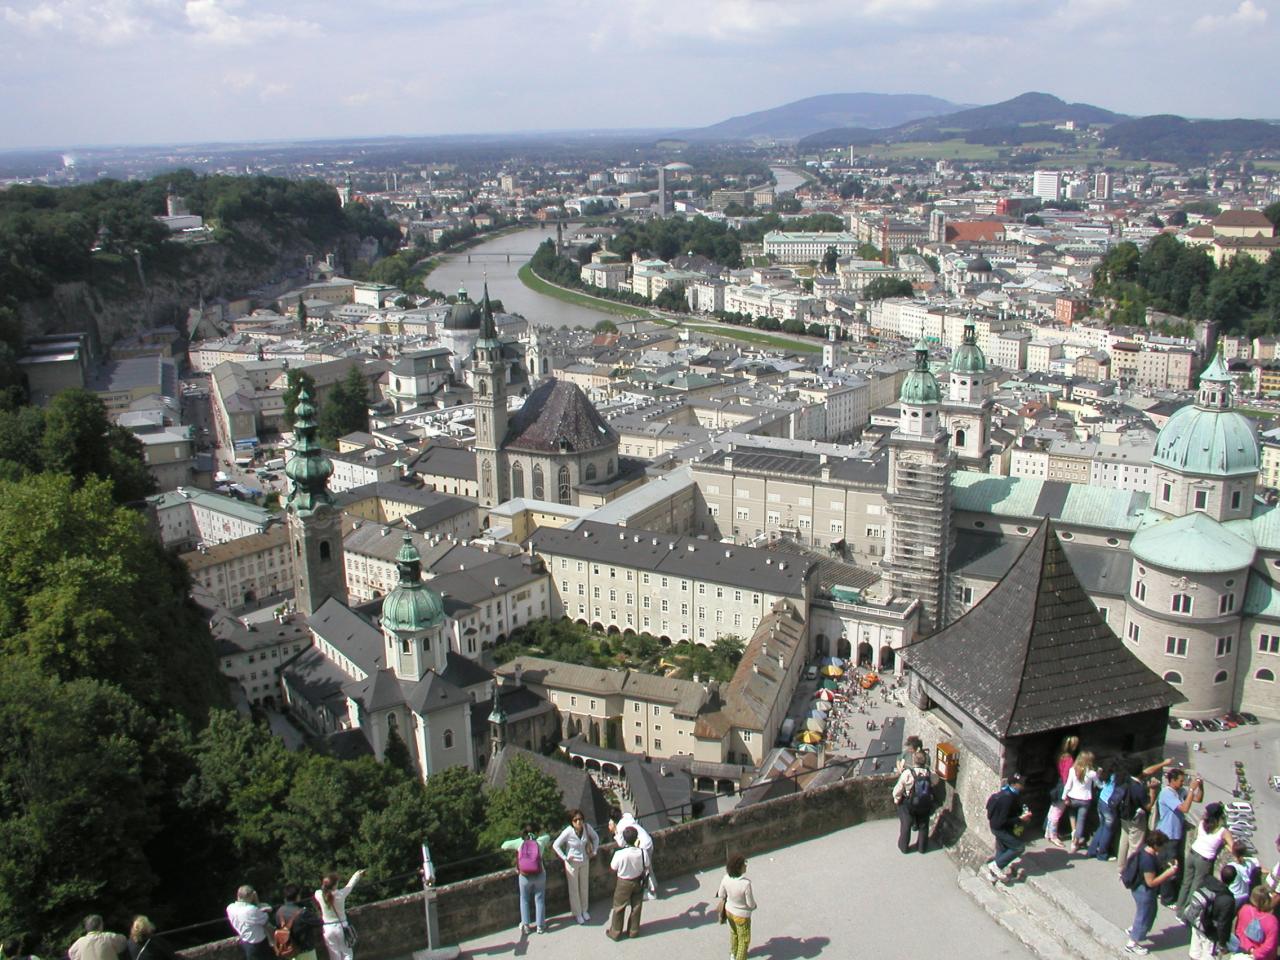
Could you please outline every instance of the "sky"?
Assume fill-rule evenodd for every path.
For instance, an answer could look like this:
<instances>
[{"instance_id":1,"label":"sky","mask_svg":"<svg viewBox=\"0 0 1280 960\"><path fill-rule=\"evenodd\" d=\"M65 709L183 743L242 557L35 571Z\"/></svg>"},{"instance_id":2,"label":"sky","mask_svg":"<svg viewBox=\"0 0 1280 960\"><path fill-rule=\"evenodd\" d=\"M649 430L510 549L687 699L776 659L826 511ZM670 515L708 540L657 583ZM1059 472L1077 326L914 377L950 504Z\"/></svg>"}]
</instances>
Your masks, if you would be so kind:
<instances>
[{"instance_id":1,"label":"sky","mask_svg":"<svg viewBox=\"0 0 1280 960\"><path fill-rule=\"evenodd\" d=\"M817 94L843 92L923 93L962 103L993 103L1033 89L1131 114L1172 113L1200 117L1277 117L1279 0L743 0L125 0L0 0L0 148L528 131L699 126Z\"/></svg>"}]
</instances>

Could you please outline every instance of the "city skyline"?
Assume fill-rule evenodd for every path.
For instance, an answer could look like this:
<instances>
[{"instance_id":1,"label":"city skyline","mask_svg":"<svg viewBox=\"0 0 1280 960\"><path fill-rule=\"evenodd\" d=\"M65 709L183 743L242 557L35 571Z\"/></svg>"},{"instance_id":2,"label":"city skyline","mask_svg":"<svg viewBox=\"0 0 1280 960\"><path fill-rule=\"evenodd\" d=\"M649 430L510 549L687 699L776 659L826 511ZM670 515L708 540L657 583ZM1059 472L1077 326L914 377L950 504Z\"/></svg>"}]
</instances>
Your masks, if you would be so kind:
<instances>
[{"instance_id":1,"label":"city skyline","mask_svg":"<svg viewBox=\"0 0 1280 960\"><path fill-rule=\"evenodd\" d=\"M1017 0L870 0L826 6L817 21L811 10L771 0L705 0L675 8L647 0L604 9L576 0L545 0L515 9L487 0L462 6L439 1L371 0L357 14L330 0L307 5L229 0L13 0L0 5L0 81L7 93L8 119L0 149L92 145L414 136L577 130L694 128L817 94L843 92L921 93L969 104L994 103L1032 89L1130 114L1173 113L1195 117L1269 117L1269 53L1277 38L1273 4L1264 0L1176 0L1155 4L1133 0L1056 0L1048 5ZM1206 85L1206 74L1226 80Z\"/></svg>"}]
</instances>

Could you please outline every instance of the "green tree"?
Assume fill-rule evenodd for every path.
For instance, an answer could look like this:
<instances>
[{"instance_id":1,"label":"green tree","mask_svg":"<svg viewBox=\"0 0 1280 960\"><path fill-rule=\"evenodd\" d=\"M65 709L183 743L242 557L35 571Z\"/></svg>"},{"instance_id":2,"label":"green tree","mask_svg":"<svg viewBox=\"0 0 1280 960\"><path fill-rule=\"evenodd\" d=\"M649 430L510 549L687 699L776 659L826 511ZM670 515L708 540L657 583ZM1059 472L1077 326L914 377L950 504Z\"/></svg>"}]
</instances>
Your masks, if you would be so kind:
<instances>
[{"instance_id":1,"label":"green tree","mask_svg":"<svg viewBox=\"0 0 1280 960\"><path fill-rule=\"evenodd\" d=\"M480 839L486 816L486 800L483 790L484 776L465 767L455 766L433 774L427 780L423 790L423 814L418 821L418 830L425 830L434 861L441 870L474 857L481 847Z\"/></svg>"},{"instance_id":2,"label":"green tree","mask_svg":"<svg viewBox=\"0 0 1280 960\"><path fill-rule=\"evenodd\" d=\"M80 918L89 910L122 917L150 899L156 878L145 852L158 827L153 804L159 778L152 780L147 747L157 736L157 724L135 700L111 685L87 678L64 683L23 657L0 657L0 747L6 760L0 767L0 922L7 931L40 931L47 947L60 952Z\"/></svg>"},{"instance_id":3,"label":"green tree","mask_svg":"<svg viewBox=\"0 0 1280 960\"><path fill-rule=\"evenodd\" d=\"M1263 211L1268 220L1276 227L1280 227L1280 201L1276 201L1267 206Z\"/></svg>"},{"instance_id":4,"label":"green tree","mask_svg":"<svg viewBox=\"0 0 1280 960\"><path fill-rule=\"evenodd\" d=\"M673 312L684 313L690 312L685 293L685 285L681 283L675 283L663 288L653 302L659 308Z\"/></svg>"},{"instance_id":5,"label":"green tree","mask_svg":"<svg viewBox=\"0 0 1280 960\"><path fill-rule=\"evenodd\" d=\"M825 273L832 276L835 272L839 256L837 249L833 246L829 246L824 255L822 261L822 266Z\"/></svg>"},{"instance_id":6,"label":"green tree","mask_svg":"<svg viewBox=\"0 0 1280 960\"><path fill-rule=\"evenodd\" d=\"M495 850L503 841L519 836L524 824L531 823L540 830L550 830L565 823L566 815L562 792L554 779L540 771L523 757L517 756L509 763L506 782L503 787L490 792L487 801L487 824L482 835L483 845Z\"/></svg>"},{"instance_id":7,"label":"green tree","mask_svg":"<svg viewBox=\"0 0 1280 960\"><path fill-rule=\"evenodd\" d=\"M903 278L879 277L867 284L862 294L862 300L879 300L894 297L913 297L914 289L910 281Z\"/></svg>"},{"instance_id":8,"label":"green tree","mask_svg":"<svg viewBox=\"0 0 1280 960\"><path fill-rule=\"evenodd\" d=\"M614 321L607 319L601 319L592 328L595 333L608 334L617 333L618 329L617 325Z\"/></svg>"},{"instance_id":9,"label":"green tree","mask_svg":"<svg viewBox=\"0 0 1280 960\"><path fill-rule=\"evenodd\" d=\"M395 727L389 730L388 737L383 756L383 761L390 766L400 770L410 776L415 776L416 774L411 755L407 746Z\"/></svg>"},{"instance_id":10,"label":"green tree","mask_svg":"<svg viewBox=\"0 0 1280 960\"><path fill-rule=\"evenodd\" d=\"M881 260L882 256L882 251L874 245L870 243L861 243L857 249L856 254L858 259L877 261Z\"/></svg>"},{"instance_id":11,"label":"green tree","mask_svg":"<svg viewBox=\"0 0 1280 960\"><path fill-rule=\"evenodd\" d=\"M217 673L214 647L206 623L185 600L190 583L182 563L162 549L140 514L113 503L111 484L90 477L78 490L70 476L43 474L0 484L0 602L0 651L25 657L50 674L68 680L90 677L115 683L140 703L156 708L174 708L195 720L224 700L223 683Z\"/></svg>"},{"instance_id":12,"label":"green tree","mask_svg":"<svg viewBox=\"0 0 1280 960\"><path fill-rule=\"evenodd\" d=\"M294 422L294 409L297 404L299 394L304 383L313 398L313 405L317 402L316 397L314 378L299 367L288 371L286 379L286 387L283 398L284 408L284 420L289 430L293 430Z\"/></svg>"},{"instance_id":13,"label":"green tree","mask_svg":"<svg viewBox=\"0 0 1280 960\"><path fill-rule=\"evenodd\" d=\"M340 437L355 431L364 431L368 429L368 386L360 368L353 365L343 379L332 389L318 417L318 433L325 442L334 443Z\"/></svg>"}]
</instances>

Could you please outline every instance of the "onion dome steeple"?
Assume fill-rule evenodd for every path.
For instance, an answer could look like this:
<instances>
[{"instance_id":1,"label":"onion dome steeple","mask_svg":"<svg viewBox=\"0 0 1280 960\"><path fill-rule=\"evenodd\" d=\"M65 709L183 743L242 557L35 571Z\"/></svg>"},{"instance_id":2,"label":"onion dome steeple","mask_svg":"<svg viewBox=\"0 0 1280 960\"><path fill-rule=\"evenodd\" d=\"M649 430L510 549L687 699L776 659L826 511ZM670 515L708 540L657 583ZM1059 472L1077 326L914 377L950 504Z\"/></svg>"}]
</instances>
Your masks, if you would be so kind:
<instances>
[{"instance_id":1,"label":"onion dome steeple","mask_svg":"<svg viewBox=\"0 0 1280 960\"><path fill-rule=\"evenodd\" d=\"M334 502L326 484L333 468L316 437L316 411L309 388L303 384L293 411L295 440L291 448L293 454L285 468L285 473L293 485L287 500L287 508L296 513L310 513L322 505L332 506Z\"/></svg>"},{"instance_id":2,"label":"onion dome steeple","mask_svg":"<svg viewBox=\"0 0 1280 960\"><path fill-rule=\"evenodd\" d=\"M981 349L977 344L975 324L967 322L964 326L962 343L957 349L952 357L951 372L961 374L982 374L986 372L986 362L985 357Z\"/></svg>"},{"instance_id":3,"label":"onion dome steeple","mask_svg":"<svg viewBox=\"0 0 1280 960\"><path fill-rule=\"evenodd\" d=\"M923 338L915 344L915 368L905 377L899 399L901 403L916 405L937 404L941 402L941 393L938 381L930 369L928 360L929 346Z\"/></svg>"},{"instance_id":4,"label":"onion dome steeple","mask_svg":"<svg viewBox=\"0 0 1280 960\"><path fill-rule=\"evenodd\" d=\"M400 582L384 599L381 614L382 627L395 631L414 632L424 630L441 623L444 619L445 613L440 595L429 588L421 577L421 558L409 534L405 534L396 559Z\"/></svg>"}]
</instances>

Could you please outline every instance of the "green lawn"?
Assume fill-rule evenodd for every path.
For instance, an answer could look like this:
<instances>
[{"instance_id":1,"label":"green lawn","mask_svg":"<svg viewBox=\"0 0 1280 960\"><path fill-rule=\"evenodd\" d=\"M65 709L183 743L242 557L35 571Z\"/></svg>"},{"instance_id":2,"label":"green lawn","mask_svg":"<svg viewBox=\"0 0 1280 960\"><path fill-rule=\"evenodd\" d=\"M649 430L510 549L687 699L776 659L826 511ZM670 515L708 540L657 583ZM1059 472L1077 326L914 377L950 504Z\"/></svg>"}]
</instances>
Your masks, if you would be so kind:
<instances>
[{"instance_id":1,"label":"green lawn","mask_svg":"<svg viewBox=\"0 0 1280 960\"><path fill-rule=\"evenodd\" d=\"M571 290L549 283L534 273L529 263L527 263L519 269L517 275L523 284L532 291L566 302L602 312L629 318L650 319L650 312L643 308L591 296Z\"/></svg>"},{"instance_id":2,"label":"green lawn","mask_svg":"<svg viewBox=\"0 0 1280 960\"><path fill-rule=\"evenodd\" d=\"M802 352L819 353L822 349L820 344L795 341L752 329L725 325L710 326L685 323L685 327L697 333L787 350Z\"/></svg>"},{"instance_id":3,"label":"green lawn","mask_svg":"<svg viewBox=\"0 0 1280 960\"><path fill-rule=\"evenodd\" d=\"M878 144L855 148L855 152L865 152L866 155L885 159L914 159L994 160L998 158L1000 147L968 143L960 138L940 141L905 142L890 144Z\"/></svg>"}]
</instances>

